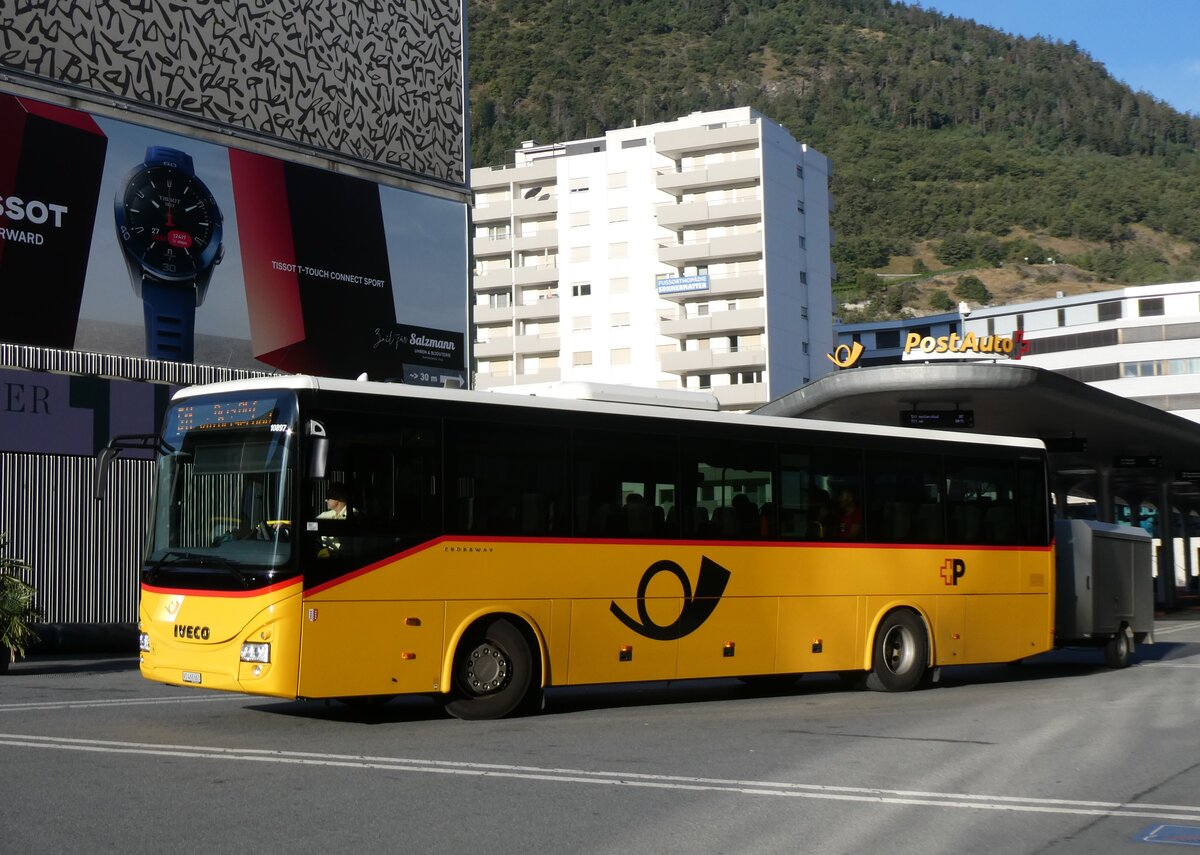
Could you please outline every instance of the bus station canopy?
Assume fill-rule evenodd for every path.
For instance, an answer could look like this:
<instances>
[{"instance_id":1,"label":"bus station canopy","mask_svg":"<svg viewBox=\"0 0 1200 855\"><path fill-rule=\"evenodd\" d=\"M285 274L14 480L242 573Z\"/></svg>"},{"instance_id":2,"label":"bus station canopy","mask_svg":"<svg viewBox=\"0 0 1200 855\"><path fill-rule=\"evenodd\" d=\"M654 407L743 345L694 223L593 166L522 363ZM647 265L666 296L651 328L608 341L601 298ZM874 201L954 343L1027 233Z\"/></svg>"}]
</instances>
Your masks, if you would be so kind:
<instances>
[{"instance_id":1,"label":"bus station canopy","mask_svg":"<svg viewBox=\"0 0 1200 855\"><path fill-rule=\"evenodd\" d=\"M1039 438L1047 443L1054 491L1093 498L1120 497L1133 506L1147 500L1158 507L1168 489L1171 503L1181 510L1200 510L1200 424L1139 402L1127 399L1047 370L1011 363L971 363L943 361L847 369L825 377L756 409L755 414L895 426L917 423L976 433Z\"/></svg>"}]
</instances>

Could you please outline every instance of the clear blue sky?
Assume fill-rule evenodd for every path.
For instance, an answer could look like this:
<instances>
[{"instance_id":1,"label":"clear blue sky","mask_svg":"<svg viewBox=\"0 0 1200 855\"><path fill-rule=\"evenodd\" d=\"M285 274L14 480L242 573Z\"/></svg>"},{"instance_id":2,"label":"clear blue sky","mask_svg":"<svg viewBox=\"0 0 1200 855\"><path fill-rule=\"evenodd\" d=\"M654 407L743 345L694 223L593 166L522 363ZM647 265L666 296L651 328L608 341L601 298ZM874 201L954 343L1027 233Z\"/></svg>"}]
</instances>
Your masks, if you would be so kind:
<instances>
[{"instance_id":1,"label":"clear blue sky","mask_svg":"<svg viewBox=\"0 0 1200 855\"><path fill-rule=\"evenodd\" d=\"M1200 0L923 0L909 4L976 22L1020 36L1039 36L1067 43L1073 41L1115 77L1137 91L1143 91L1181 111L1200 116Z\"/></svg>"}]
</instances>

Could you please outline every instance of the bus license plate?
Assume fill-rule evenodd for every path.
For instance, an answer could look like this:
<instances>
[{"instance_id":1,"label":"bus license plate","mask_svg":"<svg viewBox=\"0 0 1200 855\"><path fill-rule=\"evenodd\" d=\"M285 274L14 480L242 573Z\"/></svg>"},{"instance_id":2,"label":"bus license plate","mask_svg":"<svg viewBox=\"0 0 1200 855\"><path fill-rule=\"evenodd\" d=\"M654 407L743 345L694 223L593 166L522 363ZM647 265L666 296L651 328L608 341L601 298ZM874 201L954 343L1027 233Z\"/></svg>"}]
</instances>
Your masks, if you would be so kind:
<instances>
[{"instance_id":1,"label":"bus license plate","mask_svg":"<svg viewBox=\"0 0 1200 855\"><path fill-rule=\"evenodd\" d=\"M186 671L182 672L182 682L193 684L201 684L201 675L199 672Z\"/></svg>"}]
</instances>

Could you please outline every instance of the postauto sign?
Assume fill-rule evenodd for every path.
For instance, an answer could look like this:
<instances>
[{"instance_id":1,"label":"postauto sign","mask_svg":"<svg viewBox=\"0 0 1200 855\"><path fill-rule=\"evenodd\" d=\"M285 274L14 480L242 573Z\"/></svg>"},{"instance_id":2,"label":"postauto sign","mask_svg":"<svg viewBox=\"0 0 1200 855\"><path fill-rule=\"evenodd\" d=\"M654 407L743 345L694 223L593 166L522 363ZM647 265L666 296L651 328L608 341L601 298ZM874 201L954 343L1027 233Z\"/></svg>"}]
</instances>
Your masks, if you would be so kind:
<instances>
[{"instance_id":1,"label":"postauto sign","mask_svg":"<svg viewBox=\"0 0 1200 855\"><path fill-rule=\"evenodd\" d=\"M1025 339L1023 330L1017 330L1011 338L992 335L978 335L973 332L961 334L954 332L944 336L925 336L912 332L907 335L902 358L906 360L922 361L934 358L966 358L970 359L1003 358L1018 360L1030 350L1030 343Z\"/></svg>"}]
</instances>

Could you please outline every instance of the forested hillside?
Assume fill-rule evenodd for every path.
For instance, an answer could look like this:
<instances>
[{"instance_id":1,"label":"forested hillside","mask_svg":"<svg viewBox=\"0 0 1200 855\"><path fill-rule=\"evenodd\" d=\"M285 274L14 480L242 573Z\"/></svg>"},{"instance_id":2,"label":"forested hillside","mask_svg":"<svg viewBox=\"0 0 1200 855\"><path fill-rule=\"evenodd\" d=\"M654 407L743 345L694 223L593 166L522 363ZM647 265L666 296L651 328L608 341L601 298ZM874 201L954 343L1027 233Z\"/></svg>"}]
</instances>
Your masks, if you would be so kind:
<instances>
[{"instance_id":1,"label":"forested hillside","mask_svg":"<svg viewBox=\"0 0 1200 855\"><path fill-rule=\"evenodd\" d=\"M890 0L470 0L468 14L473 164L501 165L522 140L552 141L598 135L608 129L675 119L692 111L749 105L788 128L795 137L832 157L840 287L849 295L883 297L883 283L862 271L914 272L926 269L988 267L1029 258L1053 257L1096 283L1137 284L1200 279L1200 118L1186 116L1144 94L1133 93L1075 45L1022 38Z\"/></svg>"}]
</instances>

